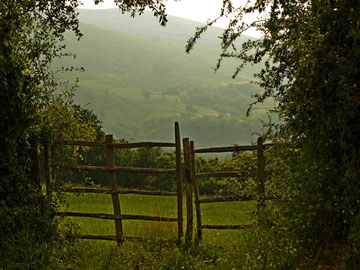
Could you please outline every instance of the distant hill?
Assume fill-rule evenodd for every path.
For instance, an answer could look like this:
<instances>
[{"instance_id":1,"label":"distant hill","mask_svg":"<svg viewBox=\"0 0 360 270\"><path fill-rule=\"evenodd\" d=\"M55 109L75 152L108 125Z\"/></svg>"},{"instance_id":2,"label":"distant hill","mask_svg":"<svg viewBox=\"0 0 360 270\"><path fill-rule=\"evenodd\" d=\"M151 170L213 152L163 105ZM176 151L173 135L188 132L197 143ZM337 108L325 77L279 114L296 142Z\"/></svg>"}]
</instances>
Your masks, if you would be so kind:
<instances>
[{"instance_id":1,"label":"distant hill","mask_svg":"<svg viewBox=\"0 0 360 270\"><path fill-rule=\"evenodd\" d=\"M84 35L79 42L69 34L66 39L68 51L73 52L77 55L76 60L65 58L55 64L57 66L81 66L85 68L85 73L70 73L63 75L67 80L79 76L80 84L75 99L79 103L93 109L103 122L105 130L119 138L126 138L132 140L172 140L173 136L172 124L175 120L180 122L182 134L196 140L199 145L210 145L249 142L252 133L259 130L259 123L256 119L269 104L258 108L253 118L245 118L245 112L253 94L260 91L256 86L247 84L256 70L252 67L248 68L241 73L236 80L230 79L237 62L232 61L224 62L222 69L215 73L212 68L216 63L220 47L218 36L223 32L220 28L213 28L204 36L191 54L185 54L185 44L200 24L195 22L170 16L167 27L161 27L153 16L148 13L132 18L128 15L122 15L116 8L106 10L80 10L81 31Z\"/></svg>"}]
</instances>

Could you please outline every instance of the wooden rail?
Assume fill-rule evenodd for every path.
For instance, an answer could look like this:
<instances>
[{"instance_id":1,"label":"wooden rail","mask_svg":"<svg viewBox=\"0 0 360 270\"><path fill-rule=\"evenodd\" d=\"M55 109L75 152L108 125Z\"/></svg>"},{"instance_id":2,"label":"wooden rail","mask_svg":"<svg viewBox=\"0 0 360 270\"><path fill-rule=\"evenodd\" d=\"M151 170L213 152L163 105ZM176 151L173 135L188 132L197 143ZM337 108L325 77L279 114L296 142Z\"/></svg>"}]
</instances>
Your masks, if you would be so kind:
<instances>
[{"instance_id":1,"label":"wooden rail","mask_svg":"<svg viewBox=\"0 0 360 270\"><path fill-rule=\"evenodd\" d=\"M105 171L109 172L120 171L128 172L147 173L153 173L160 174L169 173L174 174L177 172L176 169L158 168L149 168L133 167L115 166L111 167L97 166L74 165L70 165L54 164L53 167L65 169L75 170L96 171Z\"/></svg>"},{"instance_id":2,"label":"wooden rail","mask_svg":"<svg viewBox=\"0 0 360 270\"><path fill-rule=\"evenodd\" d=\"M235 171L223 171L221 172L208 172L196 173L196 178L201 178L218 177L247 177L256 176L256 173L247 172Z\"/></svg>"},{"instance_id":3,"label":"wooden rail","mask_svg":"<svg viewBox=\"0 0 360 270\"><path fill-rule=\"evenodd\" d=\"M229 196L213 197L201 199L200 198L199 203L209 203L222 202L241 201L250 201L258 199L256 195L245 195L243 196ZM268 196L264 196L264 200L273 200L277 197L270 195L266 195Z\"/></svg>"},{"instance_id":4,"label":"wooden rail","mask_svg":"<svg viewBox=\"0 0 360 270\"><path fill-rule=\"evenodd\" d=\"M218 152L216 153L223 152L233 152L248 151L252 151L257 150L257 146L255 145L248 145L244 146L238 146L220 147L206 148L194 149L195 153L213 153ZM274 145L275 144L264 144L263 147L264 149L270 147Z\"/></svg>"},{"instance_id":5,"label":"wooden rail","mask_svg":"<svg viewBox=\"0 0 360 270\"><path fill-rule=\"evenodd\" d=\"M155 191L142 190L124 189L119 189L115 190L105 189L85 188L72 188L70 189L64 189L65 192L78 193L94 193L115 194L132 194L147 195L168 196L177 196L177 192L173 192Z\"/></svg>"},{"instance_id":6,"label":"wooden rail","mask_svg":"<svg viewBox=\"0 0 360 270\"><path fill-rule=\"evenodd\" d=\"M104 240L117 241L117 240L116 236L106 235L99 235L81 234L65 234L65 237L70 238L86 239L99 240ZM140 237L136 237L122 236L121 240L144 240L147 238Z\"/></svg>"},{"instance_id":7,"label":"wooden rail","mask_svg":"<svg viewBox=\"0 0 360 270\"><path fill-rule=\"evenodd\" d=\"M95 240L103 240L116 241L116 237L111 235L99 235L81 234L65 234L65 237L70 238L86 239ZM127 240L144 241L148 241L148 238L144 237L125 236L124 237L123 235L122 240ZM172 241L173 240L162 239L159 241L164 242Z\"/></svg>"},{"instance_id":8,"label":"wooden rail","mask_svg":"<svg viewBox=\"0 0 360 270\"><path fill-rule=\"evenodd\" d=\"M163 142L147 142L127 143L118 143L114 142L110 143L104 142L96 142L76 141L72 141L58 140L54 142L56 143L66 145L88 146L91 147L105 147L120 148L127 149L131 148L150 147L175 147L176 145L175 143Z\"/></svg>"},{"instance_id":9,"label":"wooden rail","mask_svg":"<svg viewBox=\"0 0 360 270\"><path fill-rule=\"evenodd\" d=\"M219 177L254 177L258 176L258 172L257 171L253 172L249 172L233 171L222 171L218 172L206 172L196 173L195 176L196 178L200 178ZM278 171L270 170L268 171L264 171L264 176L269 176L281 173Z\"/></svg>"},{"instance_id":10,"label":"wooden rail","mask_svg":"<svg viewBox=\"0 0 360 270\"><path fill-rule=\"evenodd\" d=\"M93 213L73 212L59 212L56 214L61 216L82 217L86 217L102 219L121 220L141 220L154 221L158 221L173 222L178 220L177 218L171 217L152 216L144 215L132 215L126 214L128 215L121 214L117 214L97 213Z\"/></svg>"},{"instance_id":11,"label":"wooden rail","mask_svg":"<svg viewBox=\"0 0 360 270\"><path fill-rule=\"evenodd\" d=\"M248 195L250 196L230 196L216 197L200 199L199 202L200 203L205 203L222 202L241 201L250 201L256 199L256 196L252 195Z\"/></svg>"},{"instance_id":12,"label":"wooden rail","mask_svg":"<svg viewBox=\"0 0 360 270\"><path fill-rule=\"evenodd\" d=\"M252 226L248 225L202 225L201 228L204 229L227 229L225 230L232 229L248 229Z\"/></svg>"}]
</instances>

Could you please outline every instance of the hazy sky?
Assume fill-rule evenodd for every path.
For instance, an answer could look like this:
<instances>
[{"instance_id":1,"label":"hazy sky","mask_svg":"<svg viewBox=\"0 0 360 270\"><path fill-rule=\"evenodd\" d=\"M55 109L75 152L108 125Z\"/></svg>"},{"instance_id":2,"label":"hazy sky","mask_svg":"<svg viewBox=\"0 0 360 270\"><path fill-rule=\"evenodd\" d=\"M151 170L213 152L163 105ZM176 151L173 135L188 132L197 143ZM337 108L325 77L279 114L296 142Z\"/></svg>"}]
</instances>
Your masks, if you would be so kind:
<instances>
[{"instance_id":1,"label":"hazy sky","mask_svg":"<svg viewBox=\"0 0 360 270\"><path fill-rule=\"evenodd\" d=\"M183 0L176 2L171 0L165 1L168 15L171 15L188 19L201 22L205 22L209 19L215 18L219 15L221 7L223 0ZM113 0L105 0L104 3L101 3L96 6L94 3L94 0L81 0L84 4L81 8L115 8L116 6ZM260 37L258 33L254 30L250 30L246 32L246 36L247 35L255 37ZM225 28L228 22L224 19L217 24L217 26ZM234 3L246 2L246 0L235 0ZM248 19L256 19L255 15L254 17Z\"/></svg>"}]
</instances>

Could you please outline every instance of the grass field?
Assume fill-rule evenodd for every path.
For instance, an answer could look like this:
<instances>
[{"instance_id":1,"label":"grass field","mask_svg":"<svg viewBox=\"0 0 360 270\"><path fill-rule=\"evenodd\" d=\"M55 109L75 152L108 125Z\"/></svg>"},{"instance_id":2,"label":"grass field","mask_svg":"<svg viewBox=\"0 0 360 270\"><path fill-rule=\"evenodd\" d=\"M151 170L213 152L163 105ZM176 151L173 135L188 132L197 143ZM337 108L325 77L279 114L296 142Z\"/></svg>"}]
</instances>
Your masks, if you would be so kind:
<instances>
[{"instance_id":1,"label":"grass field","mask_svg":"<svg viewBox=\"0 0 360 270\"><path fill-rule=\"evenodd\" d=\"M203 239L200 244L189 247L177 241L177 222L130 221L125 219L123 226L125 236L142 236L148 240L142 241L132 241L128 240L118 247L114 241L90 240L83 240L75 241L67 250L56 269L242 269L242 257L238 254L245 254L243 250L249 237L244 238L248 233L243 230L203 230ZM251 213L256 207L256 202L225 202L202 204L202 212L203 224L249 224L251 220ZM120 195L121 210L123 214L133 214L156 215L176 217L176 197L132 195ZM111 196L104 194L91 194L81 195L69 193L67 200L68 205L61 210L85 212L93 213L97 212L106 213L113 213ZM115 228L113 220L106 220L86 218L70 218L65 218L76 224L79 228L79 233L115 235ZM186 223L186 218L184 214L184 231ZM184 213L186 210L186 206L184 201ZM193 221L196 225L196 215Z\"/></svg>"},{"instance_id":2,"label":"grass field","mask_svg":"<svg viewBox=\"0 0 360 270\"><path fill-rule=\"evenodd\" d=\"M219 203L207 203L201 205L203 224L249 224L251 221L251 213L255 208L256 202L221 202ZM173 217L177 217L176 197L152 196L128 194L129 195L120 195L120 201L122 214L155 215ZM177 233L177 222L162 222L123 220L123 226L124 236L155 237L161 239L167 239L176 237ZM113 213L111 196L106 194L68 194L67 202L68 204L67 210L77 212L100 213ZM115 235L115 228L113 220L105 220L79 217L70 219L80 228L79 233L90 234ZM244 233L242 230L203 230L203 243L224 245L234 243L238 243ZM184 231L186 223L186 213L184 215ZM194 222L196 225L196 214L194 209ZM183 207L185 213L186 208L185 201Z\"/></svg>"}]
</instances>

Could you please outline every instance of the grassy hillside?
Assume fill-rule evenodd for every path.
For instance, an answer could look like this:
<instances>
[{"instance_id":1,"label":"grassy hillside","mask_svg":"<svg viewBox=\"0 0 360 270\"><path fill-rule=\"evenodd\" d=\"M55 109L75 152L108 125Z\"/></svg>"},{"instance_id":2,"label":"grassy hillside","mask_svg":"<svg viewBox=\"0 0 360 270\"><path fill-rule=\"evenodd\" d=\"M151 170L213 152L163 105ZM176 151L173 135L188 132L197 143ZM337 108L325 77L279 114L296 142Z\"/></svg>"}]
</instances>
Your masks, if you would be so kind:
<instances>
[{"instance_id":1,"label":"grassy hillside","mask_svg":"<svg viewBox=\"0 0 360 270\"><path fill-rule=\"evenodd\" d=\"M189 136L197 141L199 145L210 145L248 142L252 133L259 130L258 114L256 112L253 118L245 118L245 112L253 94L261 90L247 82L255 71L252 66L243 71L235 81L230 78L237 63L226 62L216 74L212 69L219 54L219 43L217 38L222 30L215 28L208 33L191 54L186 54L184 49L187 39L194 33L197 23L170 16L168 27L160 27L155 18L146 13L133 19L126 15L121 15L118 10L109 10L82 10L80 14L81 30L84 36L79 42L72 36L67 37L67 47L70 52L74 52L77 56L76 60L68 58L62 60L55 65L74 66L83 66L86 72L62 75L67 79L80 78L80 86L76 96L77 102L94 110L102 121L106 131L118 137L133 140L172 140L173 136L172 123L179 120L183 136ZM265 109L259 106L258 111Z\"/></svg>"}]
</instances>

